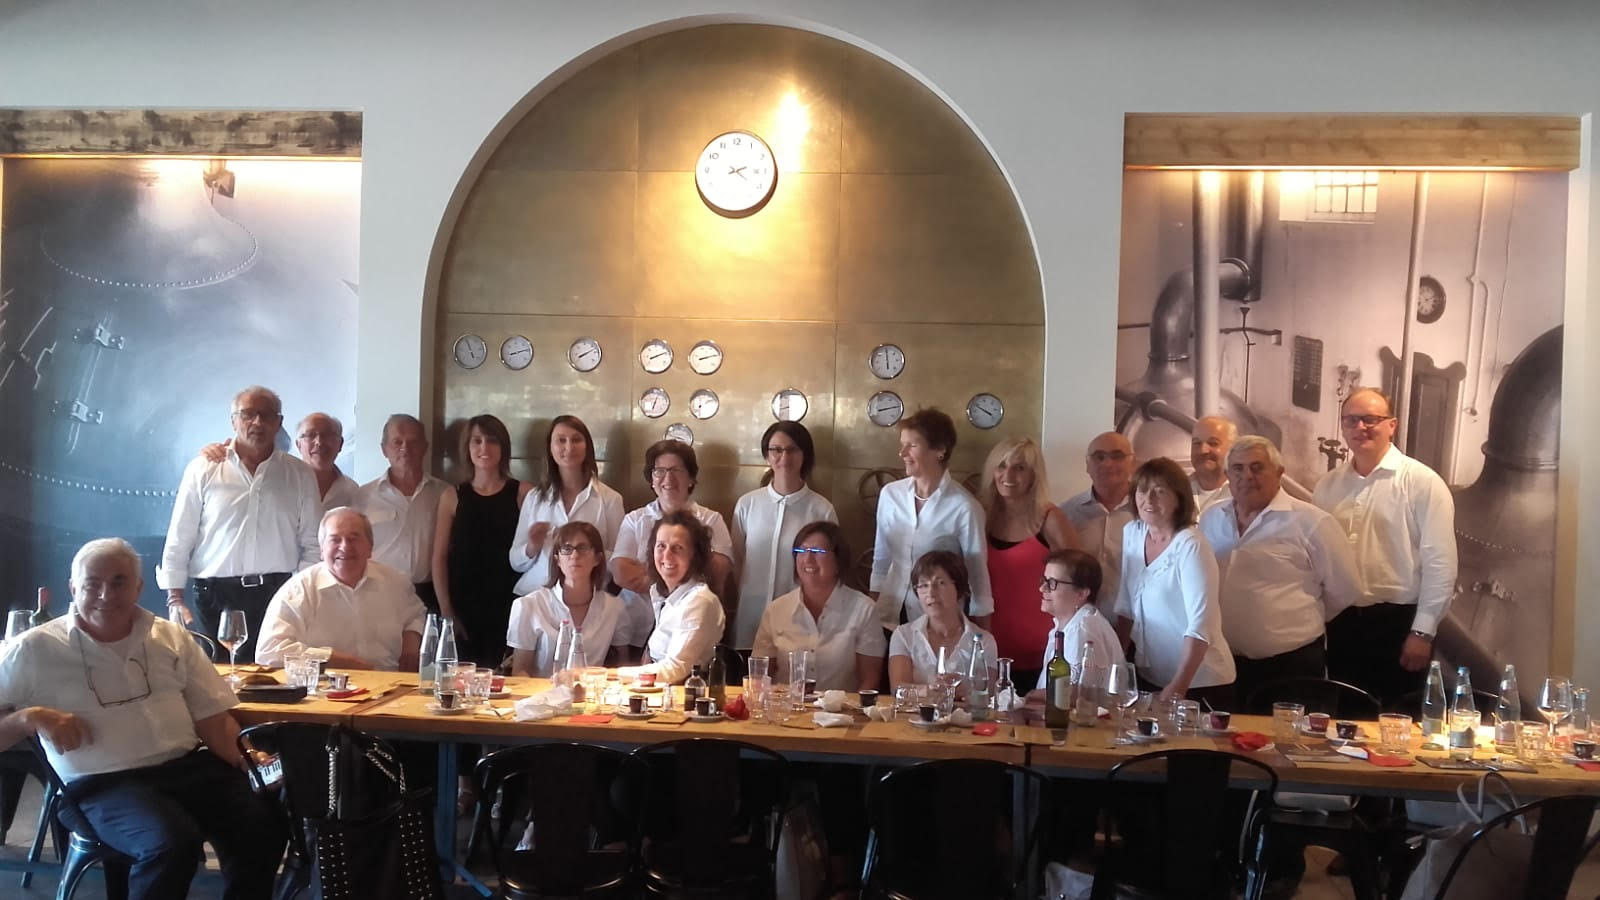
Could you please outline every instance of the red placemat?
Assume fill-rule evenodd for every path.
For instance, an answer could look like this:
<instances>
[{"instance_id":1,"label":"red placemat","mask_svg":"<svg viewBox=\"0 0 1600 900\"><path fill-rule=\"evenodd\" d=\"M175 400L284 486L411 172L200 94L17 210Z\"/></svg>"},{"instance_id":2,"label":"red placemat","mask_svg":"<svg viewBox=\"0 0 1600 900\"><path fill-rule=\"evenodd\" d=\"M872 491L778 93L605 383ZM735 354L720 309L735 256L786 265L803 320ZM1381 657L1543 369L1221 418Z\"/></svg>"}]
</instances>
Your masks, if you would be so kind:
<instances>
[{"instance_id":1,"label":"red placemat","mask_svg":"<svg viewBox=\"0 0 1600 900\"><path fill-rule=\"evenodd\" d=\"M568 722L575 724L605 724L613 721L613 716L609 714L580 714L569 717Z\"/></svg>"},{"instance_id":2,"label":"red placemat","mask_svg":"<svg viewBox=\"0 0 1600 900\"><path fill-rule=\"evenodd\" d=\"M1271 739L1266 735L1258 732L1246 731L1235 734L1232 738L1232 742L1235 748L1245 752L1255 752L1272 743Z\"/></svg>"},{"instance_id":3,"label":"red placemat","mask_svg":"<svg viewBox=\"0 0 1600 900\"><path fill-rule=\"evenodd\" d=\"M1574 764L1579 768L1585 771L1600 771L1600 762L1594 761L1578 761Z\"/></svg>"},{"instance_id":4,"label":"red placemat","mask_svg":"<svg viewBox=\"0 0 1600 900\"><path fill-rule=\"evenodd\" d=\"M1414 765L1412 760L1402 757L1379 754L1378 753L1369 751L1367 758L1368 762L1374 765L1384 767L1404 767Z\"/></svg>"}]
</instances>

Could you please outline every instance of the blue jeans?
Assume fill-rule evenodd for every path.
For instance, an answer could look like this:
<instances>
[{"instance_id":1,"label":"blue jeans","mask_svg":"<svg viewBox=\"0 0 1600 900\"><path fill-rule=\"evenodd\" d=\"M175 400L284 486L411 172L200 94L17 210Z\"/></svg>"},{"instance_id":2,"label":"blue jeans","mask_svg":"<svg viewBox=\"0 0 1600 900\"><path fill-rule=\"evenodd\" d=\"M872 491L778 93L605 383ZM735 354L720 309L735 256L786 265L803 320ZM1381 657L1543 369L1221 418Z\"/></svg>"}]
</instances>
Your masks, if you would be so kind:
<instances>
[{"instance_id":1,"label":"blue jeans","mask_svg":"<svg viewBox=\"0 0 1600 900\"><path fill-rule=\"evenodd\" d=\"M167 900L184 897L203 858L203 842L209 841L217 852L224 881L224 900L268 900L287 837L282 818L269 800L251 791L243 773L230 767L208 750L200 749L158 766L85 777L70 784L68 790L103 843L133 859L129 880L130 900Z\"/></svg>"}]
</instances>

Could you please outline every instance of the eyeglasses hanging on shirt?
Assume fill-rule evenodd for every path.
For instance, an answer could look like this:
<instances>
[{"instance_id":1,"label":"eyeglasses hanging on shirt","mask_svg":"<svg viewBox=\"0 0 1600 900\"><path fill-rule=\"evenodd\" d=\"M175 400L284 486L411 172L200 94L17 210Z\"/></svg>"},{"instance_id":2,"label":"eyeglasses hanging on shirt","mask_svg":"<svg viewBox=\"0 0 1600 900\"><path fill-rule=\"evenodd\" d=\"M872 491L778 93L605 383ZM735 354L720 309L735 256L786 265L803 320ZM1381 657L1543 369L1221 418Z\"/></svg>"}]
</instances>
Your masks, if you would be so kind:
<instances>
[{"instance_id":1,"label":"eyeglasses hanging on shirt","mask_svg":"<svg viewBox=\"0 0 1600 900\"><path fill-rule=\"evenodd\" d=\"M73 639L82 660L87 683L100 708L110 708L135 703L151 696L151 686L148 667L148 650L142 642L140 646L144 651L144 660L134 656L128 658L140 668L144 684L142 693L122 699L105 700L95 683L93 670L89 662L83 645L81 632L73 630Z\"/></svg>"}]
</instances>

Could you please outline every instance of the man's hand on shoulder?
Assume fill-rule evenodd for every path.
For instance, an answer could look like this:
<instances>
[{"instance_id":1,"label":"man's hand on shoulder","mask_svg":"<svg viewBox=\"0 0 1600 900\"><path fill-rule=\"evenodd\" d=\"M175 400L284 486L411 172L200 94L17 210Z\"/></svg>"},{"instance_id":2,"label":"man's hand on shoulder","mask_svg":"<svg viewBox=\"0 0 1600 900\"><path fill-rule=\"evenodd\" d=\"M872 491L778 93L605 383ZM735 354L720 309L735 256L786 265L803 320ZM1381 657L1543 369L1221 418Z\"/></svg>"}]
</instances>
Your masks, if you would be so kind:
<instances>
[{"instance_id":1,"label":"man's hand on shoulder","mask_svg":"<svg viewBox=\"0 0 1600 900\"><path fill-rule=\"evenodd\" d=\"M34 706L24 710L24 721L36 736L48 741L61 753L70 752L93 742L87 723L76 715L47 707Z\"/></svg>"},{"instance_id":2,"label":"man's hand on shoulder","mask_svg":"<svg viewBox=\"0 0 1600 900\"><path fill-rule=\"evenodd\" d=\"M200 449L199 455L213 464L226 460L227 450L232 444L232 437L222 442L207 444Z\"/></svg>"}]
</instances>

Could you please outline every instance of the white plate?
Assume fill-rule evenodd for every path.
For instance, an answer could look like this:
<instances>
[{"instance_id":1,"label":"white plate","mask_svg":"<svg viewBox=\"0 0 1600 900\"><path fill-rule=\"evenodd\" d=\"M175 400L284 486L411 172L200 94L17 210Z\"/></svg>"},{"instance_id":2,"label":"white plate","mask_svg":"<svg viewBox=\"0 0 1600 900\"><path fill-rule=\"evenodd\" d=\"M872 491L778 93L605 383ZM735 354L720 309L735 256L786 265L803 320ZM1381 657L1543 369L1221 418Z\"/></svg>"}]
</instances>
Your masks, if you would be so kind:
<instances>
[{"instance_id":1,"label":"white plate","mask_svg":"<svg viewBox=\"0 0 1600 900\"><path fill-rule=\"evenodd\" d=\"M471 712L472 707L458 706L447 709L439 706L435 703L430 703L425 706L426 711L433 715L444 716L451 716L462 715Z\"/></svg>"},{"instance_id":2,"label":"white plate","mask_svg":"<svg viewBox=\"0 0 1600 900\"><path fill-rule=\"evenodd\" d=\"M687 721L698 723L715 723L725 721L724 717L721 712L703 716L696 713L687 715Z\"/></svg>"},{"instance_id":3,"label":"white plate","mask_svg":"<svg viewBox=\"0 0 1600 900\"><path fill-rule=\"evenodd\" d=\"M1145 735L1133 730L1123 732L1123 736L1132 742L1138 744L1150 744L1163 742L1167 740L1167 736L1163 734L1149 735Z\"/></svg>"},{"instance_id":4,"label":"white plate","mask_svg":"<svg viewBox=\"0 0 1600 900\"><path fill-rule=\"evenodd\" d=\"M944 728L950 724L947 719L943 719L932 722L928 722L924 721L919 718L912 718L907 721L913 727L925 730L936 730Z\"/></svg>"},{"instance_id":5,"label":"white plate","mask_svg":"<svg viewBox=\"0 0 1600 900\"><path fill-rule=\"evenodd\" d=\"M647 710L642 712L636 713L625 711L620 711L616 713L617 717L629 720L647 720L655 717L658 712L651 710Z\"/></svg>"},{"instance_id":6,"label":"white plate","mask_svg":"<svg viewBox=\"0 0 1600 900\"><path fill-rule=\"evenodd\" d=\"M1227 737L1237 733L1237 728L1230 725L1227 729L1215 729L1207 727L1203 730L1203 734L1208 737Z\"/></svg>"}]
</instances>

